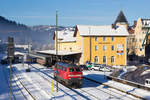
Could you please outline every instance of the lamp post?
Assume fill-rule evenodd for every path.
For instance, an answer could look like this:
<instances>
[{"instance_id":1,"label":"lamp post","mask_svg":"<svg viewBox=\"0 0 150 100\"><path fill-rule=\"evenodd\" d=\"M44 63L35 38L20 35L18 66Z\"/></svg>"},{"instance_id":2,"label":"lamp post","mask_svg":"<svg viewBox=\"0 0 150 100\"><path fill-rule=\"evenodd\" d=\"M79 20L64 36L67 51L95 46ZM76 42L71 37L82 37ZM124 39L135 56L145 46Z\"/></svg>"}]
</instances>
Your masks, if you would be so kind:
<instances>
[{"instance_id":1,"label":"lamp post","mask_svg":"<svg viewBox=\"0 0 150 100\"><path fill-rule=\"evenodd\" d=\"M92 57L91 52L91 35L90 37L91 32L91 28L89 26L89 30L90 42L90 49L89 47L90 51L90 64L91 62L91 55Z\"/></svg>"}]
</instances>

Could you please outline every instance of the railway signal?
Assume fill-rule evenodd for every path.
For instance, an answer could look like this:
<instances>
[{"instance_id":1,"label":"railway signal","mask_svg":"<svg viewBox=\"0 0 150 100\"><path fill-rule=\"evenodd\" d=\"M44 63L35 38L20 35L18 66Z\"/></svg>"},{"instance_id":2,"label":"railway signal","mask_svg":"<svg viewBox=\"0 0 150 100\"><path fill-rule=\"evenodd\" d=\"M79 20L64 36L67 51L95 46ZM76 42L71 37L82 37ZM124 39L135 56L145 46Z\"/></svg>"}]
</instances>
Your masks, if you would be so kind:
<instances>
[{"instance_id":1,"label":"railway signal","mask_svg":"<svg viewBox=\"0 0 150 100\"><path fill-rule=\"evenodd\" d=\"M12 61L14 57L14 41L13 37L8 37L8 42L7 55L9 59L10 69L9 79L10 91L10 99L12 100Z\"/></svg>"}]
</instances>

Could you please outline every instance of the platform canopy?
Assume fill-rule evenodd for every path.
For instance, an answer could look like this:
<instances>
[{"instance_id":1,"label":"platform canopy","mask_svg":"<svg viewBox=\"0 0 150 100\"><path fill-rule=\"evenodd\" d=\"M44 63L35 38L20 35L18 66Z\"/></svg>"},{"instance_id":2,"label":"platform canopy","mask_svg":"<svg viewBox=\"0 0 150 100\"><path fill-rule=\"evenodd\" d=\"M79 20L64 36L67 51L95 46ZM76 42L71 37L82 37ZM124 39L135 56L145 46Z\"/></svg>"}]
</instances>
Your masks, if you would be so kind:
<instances>
[{"instance_id":1,"label":"platform canopy","mask_svg":"<svg viewBox=\"0 0 150 100\"><path fill-rule=\"evenodd\" d=\"M59 51L58 49L58 55L63 56L68 55L81 54L81 52L77 52L65 51ZM42 51L37 51L37 53L47 54L52 55L56 55L56 50L44 50Z\"/></svg>"}]
</instances>

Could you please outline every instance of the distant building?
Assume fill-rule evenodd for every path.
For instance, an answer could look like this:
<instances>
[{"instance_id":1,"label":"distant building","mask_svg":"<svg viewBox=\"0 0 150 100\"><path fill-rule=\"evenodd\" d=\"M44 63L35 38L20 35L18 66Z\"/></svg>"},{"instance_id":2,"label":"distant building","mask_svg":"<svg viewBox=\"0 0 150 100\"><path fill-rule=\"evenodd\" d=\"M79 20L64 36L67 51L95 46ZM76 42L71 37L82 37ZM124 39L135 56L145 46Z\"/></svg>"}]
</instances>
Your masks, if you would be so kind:
<instances>
[{"instance_id":1,"label":"distant building","mask_svg":"<svg viewBox=\"0 0 150 100\"><path fill-rule=\"evenodd\" d=\"M27 53L28 51L29 48L29 51L31 51L32 45L31 44L29 45L19 45L15 44L15 51L22 52L26 53L25 52Z\"/></svg>"},{"instance_id":2,"label":"distant building","mask_svg":"<svg viewBox=\"0 0 150 100\"><path fill-rule=\"evenodd\" d=\"M147 34L146 38L145 39L146 43L144 44L147 44L143 47L145 47L145 59L149 64L150 62L150 34Z\"/></svg>"},{"instance_id":3,"label":"distant building","mask_svg":"<svg viewBox=\"0 0 150 100\"><path fill-rule=\"evenodd\" d=\"M136 24L134 35L135 33L135 43L136 41L135 48L135 52L137 56L141 56L145 57L145 47L142 46L143 42L147 32L149 33L148 30L149 27L150 29L150 19L145 19L139 18L137 21L137 26Z\"/></svg>"},{"instance_id":4,"label":"distant building","mask_svg":"<svg viewBox=\"0 0 150 100\"><path fill-rule=\"evenodd\" d=\"M127 38L127 53L129 57L131 54L131 56L135 55L135 46L136 42L135 35L135 29L137 22L138 21L134 21L134 25L133 26L129 26L128 28L129 36ZM131 58L132 60L132 57Z\"/></svg>"}]
</instances>

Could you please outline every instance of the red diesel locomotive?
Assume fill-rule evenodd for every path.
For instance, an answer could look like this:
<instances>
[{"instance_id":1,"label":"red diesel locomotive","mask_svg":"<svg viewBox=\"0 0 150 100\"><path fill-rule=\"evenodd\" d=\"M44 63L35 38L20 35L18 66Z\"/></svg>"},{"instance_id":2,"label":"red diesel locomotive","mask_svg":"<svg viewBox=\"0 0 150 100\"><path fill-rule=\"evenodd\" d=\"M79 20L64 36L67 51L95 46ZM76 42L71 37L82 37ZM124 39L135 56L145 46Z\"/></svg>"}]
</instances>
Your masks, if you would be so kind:
<instances>
[{"instance_id":1,"label":"red diesel locomotive","mask_svg":"<svg viewBox=\"0 0 150 100\"><path fill-rule=\"evenodd\" d=\"M65 85L72 86L81 87L82 83L83 74L81 68L78 66L74 64L70 64L59 62L55 64L54 71L54 77L56 80L61 82L61 81L65 83Z\"/></svg>"}]
</instances>

